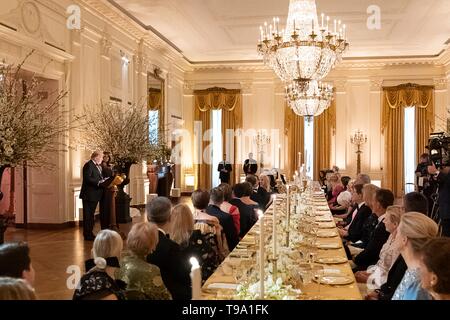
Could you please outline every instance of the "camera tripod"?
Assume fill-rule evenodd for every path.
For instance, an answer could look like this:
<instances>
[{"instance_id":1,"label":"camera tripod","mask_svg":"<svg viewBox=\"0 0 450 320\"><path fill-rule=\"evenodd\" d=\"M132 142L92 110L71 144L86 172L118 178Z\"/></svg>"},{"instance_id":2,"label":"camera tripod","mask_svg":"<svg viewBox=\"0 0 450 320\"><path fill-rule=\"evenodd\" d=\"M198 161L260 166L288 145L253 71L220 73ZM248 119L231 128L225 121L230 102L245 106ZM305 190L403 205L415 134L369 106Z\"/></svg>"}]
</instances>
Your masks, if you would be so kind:
<instances>
[{"instance_id":1,"label":"camera tripod","mask_svg":"<svg viewBox=\"0 0 450 320\"><path fill-rule=\"evenodd\" d=\"M439 236L442 232L442 227L440 222L439 211L439 203L438 205L439 197L439 184L436 188L436 189L430 197L432 199L433 203L432 209L430 213L429 212L429 217L435 221L438 224L439 228Z\"/></svg>"}]
</instances>

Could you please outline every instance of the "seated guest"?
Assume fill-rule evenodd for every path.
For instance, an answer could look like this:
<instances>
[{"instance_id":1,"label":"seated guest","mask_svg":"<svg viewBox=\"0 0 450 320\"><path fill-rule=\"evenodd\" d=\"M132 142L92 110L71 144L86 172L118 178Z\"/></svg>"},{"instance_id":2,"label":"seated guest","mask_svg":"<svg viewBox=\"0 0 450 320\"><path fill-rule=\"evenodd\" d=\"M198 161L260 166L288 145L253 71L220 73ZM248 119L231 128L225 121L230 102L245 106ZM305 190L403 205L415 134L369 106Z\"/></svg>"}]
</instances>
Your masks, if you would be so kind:
<instances>
[{"instance_id":1,"label":"seated guest","mask_svg":"<svg viewBox=\"0 0 450 320\"><path fill-rule=\"evenodd\" d=\"M264 212L270 203L271 199L271 191L270 180L268 176L266 175L260 175L260 183L257 191L258 196L259 194L260 204L263 209Z\"/></svg>"},{"instance_id":2,"label":"seated guest","mask_svg":"<svg viewBox=\"0 0 450 320\"><path fill-rule=\"evenodd\" d=\"M239 210L237 206L231 204L230 202L232 198L232 189L230 185L224 183L219 185L224 194L224 200L219 208L223 211L231 215L233 220L234 225L237 233L238 236L240 232L240 214Z\"/></svg>"},{"instance_id":3,"label":"seated guest","mask_svg":"<svg viewBox=\"0 0 450 320\"><path fill-rule=\"evenodd\" d=\"M345 176L341 178L341 182L344 188L342 192L340 192L336 199L336 202L331 205L330 209L333 215L342 214L346 214L347 210L351 203L351 198L352 196L350 191L348 191L348 184L351 179L349 176Z\"/></svg>"},{"instance_id":4,"label":"seated guest","mask_svg":"<svg viewBox=\"0 0 450 320\"><path fill-rule=\"evenodd\" d=\"M252 206L257 209L261 208L260 207L259 203L251 198L253 196L254 199L256 196L257 195L254 196L255 193L253 184L247 181L245 182L244 183L245 189L244 194L241 198L242 201L246 204ZM254 178L256 179L254 175L250 175L250 180L255 181L257 181L252 178Z\"/></svg>"},{"instance_id":5,"label":"seated guest","mask_svg":"<svg viewBox=\"0 0 450 320\"><path fill-rule=\"evenodd\" d=\"M428 203L427 199L422 193L416 192L410 192L404 196L404 204L405 212L420 212L426 215L427 215L428 211Z\"/></svg>"},{"instance_id":6,"label":"seated guest","mask_svg":"<svg viewBox=\"0 0 450 320\"><path fill-rule=\"evenodd\" d=\"M239 236L236 232L233 221L232 217L228 214L222 211L220 208L221 205L224 200L224 194L222 190L218 187L211 189L210 196L210 200L206 212L210 215L218 218L220 224L225 235L229 250L231 251L235 248L239 241Z\"/></svg>"},{"instance_id":7,"label":"seated guest","mask_svg":"<svg viewBox=\"0 0 450 320\"><path fill-rule=\"evenodd\" d=\"M248 189L249 185L248 183L239 183L234 186L233 193L234 197L230 201L231 204L237 206L239 210L240 214L240 231L239 235L242 239L245 235L251 228L257 220L255 211L254 210L255 206L248 205L241 200L245 195Z\"/></svg>"},{"instance_id":8,"label":"seated guest","mask_svg":"<svg viewBox=\"0 0 450 320\"><path fill-rule=\"evenodd\" d=\"M24 280L32 287L34 286L35 272L31 262L28 245L24 242L11 242L0 245L0 277L5 277L20 278Z\"/></svg>"},{"instance_id":9,"label":"seated guest","mask_svg":"<svg viewBox=\"0 0 450 320\"><path fill-rule=\"evenodd\" d=\"M376 264L368 267L366 271L360 271L355 274L356 280L360 283L365 283L370 284L371 288L379 288L386 282L388 273L391 267L398 257L399 253L398 249L393 245L395 238L396 230L400 221L401 216L404 212L403 207L397 206L389 206L386 211L384 222L386 229L390 234L389 238L383 246L380 252L380 257Z\"/></svg>"},{"instance_id":10,"label":"seated guest","mask_svg":"<svg viewBox=\"0 0 450 320\"><path fill-rule=\"evenodd\" d=\"M0 277L0 301L3 300L36 300L36 296L34 290L27 281L20 278L14 277Z\"/></svg>"},{"instance_id":11,"label":"seated guest","mask_svg":"<svg viewBox=\"0 0 450 320\"><path fill-rule=\"evenodd\" d=\"M116 273L116 278L121 280L127 283L127 296L128 300L134 299L157 300L170 300L171 296L163 282L159 268L155 265L147 263L146 258L149 254L155 250L158 242L158 229L155 224L146 222L142 222L134 224L127 237L127 247L128 251L124 256L120 264L120 268Z\"/></svg>"},{"instance_id":12,"label":"seated guest","mask_svg":"<svg viewBox=\"0 0 450 320\"><path fill-rule=\"evenodd\" d=\"M225 234L221 225L218 218L208 214L206 210L209 204L210 198L209 192L204 190L199 189L192 192L191 198L194 208L194 229L200 229L203 234L212 233L216 236L220 257L222 261L229 253L228 245Z\"/></svg>"},{"instance_id":13,"label":"seated guest","mask_svg":"<svg viewBox=\"0 0 450 320\"><path fill-rule=\"evenodd\" d=\"M343 239L354 243L362 239L363 226L368 217L370 217L372 213L371 209L366 205L364 200L363 193L363 185L359 184L353 186L352 201L355 205L350 213L349 218L350 216L349 223L344 227L338 229L339 233ZM366 196L368 196L369 191L366 191ZM371 194L370 197L374 197ZM366 189L369 190L370 188Z\"/></svg>"},{"instance_id":14,"label":"seated guest","mask_svg":"<svg viewBox=\"0 0 450 320\"><path fill-rule=\"evenodd\" d=\"M150 201L147 208L147 221L157 224L159 239L155 250L147 256L146 261L159 267L164 284L169 291L174 300L191 300L191 294L190 266L189 262L182 253L179 245L168 237L171 227L171 203L169 199L164 197L158 197Z\"/></svg>"},{"instance_id":15,"label":"seated guest","mask_svg":"<svg viewBox=\"0 0 450 320\"><path fill-rule=\"evenodd\" d=\"M218 246L217 238L213 228L199 228L199 224L194 225L194 219L190 208L184 204L179 204L173 208L172 213L172 232L171 230L172 239L179 244L183 253L187 259L193 256L197 258L201 267L202 273L202 282L206 281L215 271L222 261Z\"/></svg>"},{"instance_id":16,"label":"seated guest","mask_svg":"<svg viewBox=\"0 0 450 320\"><path fill-rule=\"evenodd\" d=\"M450 260L450 239L446 236L441 238L435 238L427 242L421 250L421 262L420 266L421 282L422 288L428 291L434 300L450 300L450 270L448 263Z\"/></svg>"},{"instance_id":17,"label":"seated guest","mask_svg":"<svg viewBox=\"0 0 450 320\"><path fill-rule=\"evenodd\" d=\"M337 198L342 191L344 191L344 187L341 182L338 174L334 173L329 177L329 181L331 188L331 196L329 200L328 201L330 208L337 203Z\"/></svg>"},{"instance_id":18,"label":"seated guest","mask_svg":"<svg viewBox=\"0 0 450 320\"><path fill-rule=\"evenodd\" d=\"M377 223L364 250L355 256L353 260L357 267L355 268L357 271L366 270L368 266L375 264L378 260L381 249L389 237L389 233L386 229L384 221L387 207L393 205L394 201L394 195L389 189L378 189L376 192L373 204L372 214L377 217Z\"/></svg>"},{"instance_id":19,"label":"seated guest","mask_svg":"<svg viewBox=\"0 0 450 320\"><path fill-rule=\"evenodd\" d=\"M117 232L107 229L101 231L97 234L93 244L92 253L94 261L94 267L89 270L82 277L78 286L73 295L73 300L125 300L125 294L126 284L121 281L115 281L115 273L120 266L116 260L112 260L107 261L107 258L115 258L120 257L123 246L123 242L121 237ZM107 263L111 261L115 261L112 265Z\"/></svg>"},{"instance_id":20,"label":"seated guest","mask_svg":"<svg viewBox=\"0 0 450 320\"><path fill-rule=\"evenodd\" d=\"M356 179L355 184L369 184L371 183L371 179L369 175L367 174L359 173L361 174L358 174Z\"/></svg>"},{"instance_id":21,"label":"seated guest","mask_svg":"<svg viewBox=\"0 0 450 320\"><path fill-rule=\"evenodd\" d=\"M421 263L420 250L427 241L437 236L438 232L438 226L433 220L421 213L415 212L409 212L402 215L398 228L394 245L398 248L407 265L407 269L403 278L393 295L392 300L431 300L431 296L426 290L421 287L420 270Z\"/></svg>"}]
</instances>

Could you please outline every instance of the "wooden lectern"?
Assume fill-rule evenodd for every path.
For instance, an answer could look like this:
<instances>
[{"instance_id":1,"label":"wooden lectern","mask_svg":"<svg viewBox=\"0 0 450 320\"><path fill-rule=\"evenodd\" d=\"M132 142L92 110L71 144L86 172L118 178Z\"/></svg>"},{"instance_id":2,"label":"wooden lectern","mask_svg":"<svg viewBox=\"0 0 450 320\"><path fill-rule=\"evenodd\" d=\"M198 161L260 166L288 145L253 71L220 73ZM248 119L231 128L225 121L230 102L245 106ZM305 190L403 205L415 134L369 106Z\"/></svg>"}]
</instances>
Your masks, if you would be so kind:
<instances>
[{"instance_id":1,"label":"wooden lectern","mask_svg":"<svg viewBox=\"0 0 450 320\"><path fill-rule=\"evenodd\" d=\"M120 175L116 175L106 180L100 185L105 188L106 196L106 202L109 203L110 208L110 218L109 229L113 230L119 233L123 240L126 238L124 233L120 231L119 226L117 222L116 215L116 197L118 190L118 186L125 180L126 176L124 173Z\"/></svg>"}]
</instances>

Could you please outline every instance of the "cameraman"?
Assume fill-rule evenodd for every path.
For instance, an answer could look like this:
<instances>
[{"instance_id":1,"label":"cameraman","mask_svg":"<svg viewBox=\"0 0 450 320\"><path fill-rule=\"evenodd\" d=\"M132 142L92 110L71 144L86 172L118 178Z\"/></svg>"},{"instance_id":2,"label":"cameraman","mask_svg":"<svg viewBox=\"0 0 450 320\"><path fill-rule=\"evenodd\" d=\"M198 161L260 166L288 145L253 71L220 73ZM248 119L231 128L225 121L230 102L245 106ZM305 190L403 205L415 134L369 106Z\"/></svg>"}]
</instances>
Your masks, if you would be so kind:
<instances>
[{"instance_id":1,"label":"cameraman","mask_svg":"<svg viewBox=\"0 0 450 320\"><path fill-rule=\"evenodd\" d=\"M442 229L442 236L450 237L450 166L443 166L438 170L433 162L428 168L428 173L434 176L437 181L439 188L439 195L438 199L439 213L440 222Z\"/></svg>"}]
</instances>

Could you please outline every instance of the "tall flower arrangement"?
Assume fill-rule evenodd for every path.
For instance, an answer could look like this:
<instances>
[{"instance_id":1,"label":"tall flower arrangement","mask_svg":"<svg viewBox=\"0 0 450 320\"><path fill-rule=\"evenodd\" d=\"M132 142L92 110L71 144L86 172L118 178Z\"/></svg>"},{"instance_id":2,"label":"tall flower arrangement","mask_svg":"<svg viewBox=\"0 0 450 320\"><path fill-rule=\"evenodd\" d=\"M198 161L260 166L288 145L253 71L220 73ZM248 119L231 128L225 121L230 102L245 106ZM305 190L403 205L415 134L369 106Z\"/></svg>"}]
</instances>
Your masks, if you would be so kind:
<instances>
[{"instance_id":1,"label":"tall flower arrangement","mask_svg":"<svg viewBox=\"0 0 450 320\"><path fill-rule=\"evenodd\" d=\"M125 163L135 164L145 160L155 160L166 159L170 157L171 151L167 146L165 142L165 134L163 130L159 130L156 132L149 131L149 127L153 125L149 119L146 110L144 106L135 104L131 105L124 105L112 102L106 103L102 102L97 107L88 107L84 110L88 121L85 129L83 142L86 148L93 150L98 149L110 152L114 163L118 165Z\"/></svg>"},{"instance_id":2,"label":"tall flower arrangement","mask_svg":"<svg viewBox=\"0 0 450 320\"><path fill-rule=\"evenodd\" d=\"M28 79L24 78L23 65L28 57L33 53L33 51L17 66L0 62L0 166L14 167L22 164L26 161L27 165L36 166L43 166L50 165L48 158L48 153L63 150L64 146L60 140L61 135L68 133L69 125L66 119L68 110L62 110L62 100L67 96L67 91L54 92L47 95L40 92L42 83L35 75Z\"/></svg>"},{"instance_id":3,"label":"tall flower arrangement","mask_svg":"<svg viewBox=\"0 0 450 320\"><path fill-rule=\"evenodd\" d=\"M3 173L6 168L20 166L26 163L27 166L52 166L49 157L51 153L64 150L66 146L62 142L61 136L68 133L69 127L67 114L68 110L64 110L62 103L67 93L66 91L49 93L41 91L42 83L36 75L26 76L23 66L26 60L33 54L32 50L22 62L16 65L8 64L4 61L0 62L0 188ZM7 218L0 211L0 243L2 243L7 224ZM4 197L0 189L0 200Z\"/></svg>"}]
</instances>

